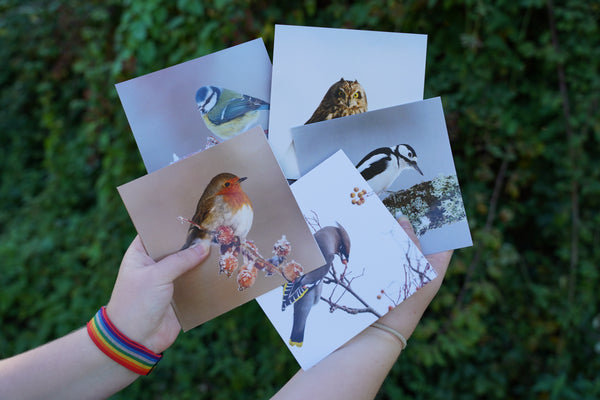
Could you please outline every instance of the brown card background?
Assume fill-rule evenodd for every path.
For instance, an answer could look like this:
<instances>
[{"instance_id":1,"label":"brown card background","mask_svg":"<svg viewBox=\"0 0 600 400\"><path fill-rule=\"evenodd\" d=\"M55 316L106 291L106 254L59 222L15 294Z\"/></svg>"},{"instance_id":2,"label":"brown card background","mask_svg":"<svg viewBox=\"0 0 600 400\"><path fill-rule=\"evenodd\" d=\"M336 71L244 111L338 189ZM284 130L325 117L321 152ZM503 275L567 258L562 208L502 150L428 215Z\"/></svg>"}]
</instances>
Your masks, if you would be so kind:
<instances>
[{"instance_id":1,"label":"brown card background","mask_svg":"<svg viewBox=\"0 0 600 400\"><path fill-rule=\"evenodd\" d=\"M272 256L273 245L284 234L293 247L287 260L294 260L303 266L305 273L324 264L322 256L261 129L258 127L209 149L121 186L117 189L149 254L153 259L158 260L180 249L185 242L189 225L177 221L178 215L191 219L195 211L198 200L212 177L222 172L229 172L248 179L242 183L242 187L250 199L254 209L253 223L247 239L254 241L263 257L268 258ZM219 251L217 246L211 246L211 254L205 262L182 276L175 283L174 306L184 332L285 283L280 275L265 277L263 271L259 271L255 285L243 291L239 291L235 273L229 278L218 274Z\"/></svg>"}]
</instances>

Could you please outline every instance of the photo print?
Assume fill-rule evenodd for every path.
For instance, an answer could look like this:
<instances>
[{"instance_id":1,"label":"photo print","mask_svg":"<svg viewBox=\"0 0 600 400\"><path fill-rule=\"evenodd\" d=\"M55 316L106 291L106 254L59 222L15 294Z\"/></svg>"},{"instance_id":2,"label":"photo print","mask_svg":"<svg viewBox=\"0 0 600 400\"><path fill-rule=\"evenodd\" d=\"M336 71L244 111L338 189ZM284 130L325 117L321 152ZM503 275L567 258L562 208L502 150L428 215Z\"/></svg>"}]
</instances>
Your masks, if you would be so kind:
<instances>
[{"instance_id":1,"label":"photo print","mask_svg":"<svg viewBox=\"0 0 600 400\"><path fill-rule=\"evenodd\" d=\"M299 178L290 128L299 125L310 124L423 99L427 40L427 35L299 26L276 25L274 41L270 123L269 128L269 140L286 177L293 179Z\"/></svg>"},{"instance_id":2,"label":"photo print","mask_svg":"<svg viewBox=\"0 0 600 400\"><path fill-rule=\"evenodd\" d=\"M117 84L116 88L147 170L153 172L180 159L224 141L256 126L268 129L270 108L271 62L262 39L256 39L251 41L148 74Z\"/></svg>"},{"instance_id":3,"label":"photo print","mask_svg":"<svg viewBox=\"0 0 600 400\"><path fill-rule=\"evenodd\" d=\"M376 195L369 195L370 188L343 152L339 151L290 186L325 260L321 266L257 298L260 305L302 368L308 369L436 277L435 271Z\"/></svg>"},{"instance_id":4,"label":"photo print","mask_svg":"<svg viewBox=\"0 0 600 400\"><path fill-rule=\"evenodd\" d=\"M174 308L183 329L188 330L240 305L266 292L315 269L323 264L323 257L268 144L262 128L256 127L227 141L154 172L118 187L122 199L149 255L156 260L201 241L209 242L212 250L208 259L176 280L173 299Z\"/></svg>"},{"instance_id":5,"label":"photo print","mask_svg":"<svg viewBox=\"0 0 600 400\"><path fill-rule=\"evenodd\" d=\"M301 174L306 173L341 148L394 216L400 212L409 218L420 241L424 254L471 246L472 240L448 136L441 97L424 100L315 124L298 126L291 129L297 156L298 167Z\"/></svg>"}]
</instances>

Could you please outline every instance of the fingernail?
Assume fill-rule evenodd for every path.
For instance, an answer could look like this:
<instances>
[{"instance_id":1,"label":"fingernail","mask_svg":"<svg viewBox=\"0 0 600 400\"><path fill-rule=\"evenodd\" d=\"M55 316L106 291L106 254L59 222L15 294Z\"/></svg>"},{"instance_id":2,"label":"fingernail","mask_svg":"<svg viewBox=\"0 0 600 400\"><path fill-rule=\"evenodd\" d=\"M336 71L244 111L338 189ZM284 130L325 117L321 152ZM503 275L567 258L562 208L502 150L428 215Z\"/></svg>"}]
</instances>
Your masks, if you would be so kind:
<instances>
[{"instance_id":1,"label":"fingernail","mask_svg":"<svg viewBox=\"0 0 600 400\"><path fill-rule=\"evenodd\" d=\"M396 215L396 219L398 222L399 223L406 222L410 222L410 220L404 215L400 213L397 213Z\"/></svg>"},{"instance_id":2,"label":"fingernail","mask_svg":"<svg viewBox=\"0 0 600 400\"><path fill-rule=\"evenodd\" d=\"M196 252L203 256L205 255L209 252L210 248L210 244L206 241L201 240L196 242L191 246L189 247L195 249Z\"/></svg>"}]
</instances>

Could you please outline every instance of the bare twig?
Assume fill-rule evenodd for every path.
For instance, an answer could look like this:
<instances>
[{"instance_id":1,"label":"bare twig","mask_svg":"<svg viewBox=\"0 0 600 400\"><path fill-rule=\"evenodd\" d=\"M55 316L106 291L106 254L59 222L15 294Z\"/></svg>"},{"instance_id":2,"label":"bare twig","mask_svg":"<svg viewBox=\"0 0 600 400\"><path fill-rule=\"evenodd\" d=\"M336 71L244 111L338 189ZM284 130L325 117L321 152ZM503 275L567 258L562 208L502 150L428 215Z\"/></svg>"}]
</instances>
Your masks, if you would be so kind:
<instances>
[{"instance_id":1,"label":"bare twig","mask_svg":"<svg viewBox=\"0 0 600 400\"><path fill-rule=\"evenodd\" d=\"M312 216L304 215L305 220L310 227L313 231L314 232L318 231L321 227L318 215L314 210L311 210Z\"/></svg>"},{"instance_id":2,"label":"bare twig","mask_svg":"<svg viewBox=\"0 0 600 400\"><path fill-rule=\"evenodd\" d=\"M344 311L350 314L369 313L373 314L379 318L382 316L369 306L362 308L354 308L342 305L337 304L326 298L321 297L321 301L322 300L329 304L331 313L337 309Z\"/></svg>"},{"instance_id":3,"label":"bare twig","mask_svg":"<svg viewBox=\"0 0 600 400\"><path fill-rule=\"evenodd\" d=\"M352 283L345 278L343 281L338 278L334 268L332 266L329 272L331 276L323 279L323 283L326 284L334 283L336 286L341 286L345 291L349 293L358 301L365 306L366 312L370 312L379 317L382 317L376 311L353 290L350 285ZM336 309L348 310L353 309L346 306L342 306L334 302L331 298L333 294L333 290L329 299L322 297L321 298L329 304L332 312Z\"/></svg>"}]
</instances>

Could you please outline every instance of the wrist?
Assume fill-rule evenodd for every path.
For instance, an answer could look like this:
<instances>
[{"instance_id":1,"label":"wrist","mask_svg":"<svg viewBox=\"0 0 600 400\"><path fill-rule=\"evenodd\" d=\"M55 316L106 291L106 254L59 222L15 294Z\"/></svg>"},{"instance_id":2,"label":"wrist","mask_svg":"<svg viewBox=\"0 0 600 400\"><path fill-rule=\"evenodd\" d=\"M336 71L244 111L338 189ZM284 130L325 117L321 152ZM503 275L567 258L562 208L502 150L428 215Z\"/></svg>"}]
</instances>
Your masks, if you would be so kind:
<instances>
[{"instance_id":1,"label":"wrist","mask_svg":"<svg viewBox=\"0 0 600 400\"><path fill-rule=\"evenodd\" d=\"M163 354L158 354L141 344L123 334L112 322L109 318L105 307L102 307L91 320L87 323L87 330L88 334L97 347L107 356L124 367L140 375L148 375L160 360Z\"/></svg>"}]
</instances>

